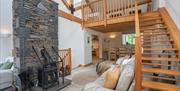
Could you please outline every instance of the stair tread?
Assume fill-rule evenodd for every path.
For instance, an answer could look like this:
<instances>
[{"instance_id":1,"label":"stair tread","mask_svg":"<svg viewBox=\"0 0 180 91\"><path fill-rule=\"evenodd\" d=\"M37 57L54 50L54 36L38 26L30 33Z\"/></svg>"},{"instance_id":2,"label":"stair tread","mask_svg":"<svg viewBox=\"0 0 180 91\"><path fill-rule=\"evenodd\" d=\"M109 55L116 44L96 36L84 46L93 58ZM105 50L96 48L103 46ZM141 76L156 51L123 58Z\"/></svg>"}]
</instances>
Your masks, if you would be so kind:
<instances>
[{"instance_id":1,"label":"stair tread","mask_svg":"<svg viewBox=\"0 0 180 91\"><path fill-rule=\"evenodd\" d=\"M150 38L144 38L144 37L141 39L146 40L159 39L163 39L161 38L166 39L164 38L169 39L171 38L168 36L153 36Z\"/></svg>"},{"instance_id":2,"label":"stair tread","mask_svg":"<svg viewBox=\"0 0 180 91\"><path fill-rule=\"evenodd\" d=\"M142 57L142 60L153 60L166 61L175 61L179 62L180 60L179 58L164 58L152 57Z\"/></svg>"},{"instance_id":3,"label":"stair tread","mask_svg":"<svg viewBox=\"0 0 180 91\"><path fill-rule=\"evenodd\" d=\"M151 11L149 12L144 13L138 15L140 16L138 17L142 18L146 17L146 18L159 17L160 15L161 14L157 11Z\"/></svg>"},{"instance_id":4,"label":"stair tread","mask_svg":"<svg viewBox=\"0 0 180 91\"><path fill-rule=\"evenodd\" d=\"M142 50L179 50L176 48L145 48Z\"/></svg>"},{"instance_id":5,"label":"stair tread","mask_svg":"<svg viewBox=\"0 0 180 91\"><path fill-rule=\"evenodd\" d=\"M158 66L167 66L176 67L180 67L180 65L165 64L155 63L143 63L141 64L145 65Z\"/></svg>"},{"instance_id":6,"label":"stair tread","mask_svg":"<svg viewBox=\"0 0 180 91\"><path fill-rule=\"evenodd\" d=\"M168 31L166 30L162 30L164 31L160 30L155 30L157 31L153 30L155 31L152 30L150 31L146 31L140 32L144 34L147 33L166 33Z\"/></svg>"},{"instance_id":7,"label":"stair tread","mask_svg":"<svg viewBox=\"0 0 180 91\"><path fill-rule=\"evenodd\" d=\"M157 20L159 20L163 18L159 16L157 17L148 18L140 19L140 22L152 21Z\"/></svg>"},{"instance_id":8,"label":"stair tread","mask_svg":"<svg viewBox=\"0 0 180 91\"><path fill-rule=\"evenodd\" d=\"M144 42L172 42L174 40L143 40L145 41L141 41Z\"/></svg>"},{"instance_id":9,"label":"stair tread","mask_svg":"<svg viewBox=\"0 0 180 91\"><path fill-rule=\"evenodd\" d=\"M143 44L143 47L147 46L145 47L150 46L176 46L173 44Z\"/></svg>"},{"instance_id":10,"label":"stair tread","mask_svg":"<svg viewBox=\"0 0 180 91\"><path fill-rule=\"evenodd\" d=\"M157 82L149 81L142 80L142 86L145 87L156 89L168 91L179 91L180 87L180 86L169 84Z\"/></svg>"},{"instance_id":11,"label":"stair tread","mask_svg":"<svg viewBox=\"0 0 180 91\"><path fill-rule=\"evenodd\" d=\"M166 35L171 33L166 32L168 33L155 33L145 34L141 34L141 36L148 36L161 35Z\"/></svg>"},{"instance_id":12,"label":"stair tread","mask_svg":"<svg viewBox=\"0 0 180 91\"><path fill-rule=\"evenodd\" d=\"M180 82L180 79L168 78L169 77L156 76L148 75L144 74L141 76L149 78L156 78L166 80L168 80Z\"/></svg>"},{"instance_id":13,"label":"stair tread","mask_svg":"<svg viewBox=\"0 0 180 91\"><path fill-rule=\"evenodd\" d=\"M146 55L151 54L149 55L154 55L152 54L157 55L180 55L176 53L143 53L143 56L145 54Z\"/></svg>"},{"instance_id":14,"label":"stair tread","mask_svg":"<svg viewBox=\"0 0 180 91\"><path fill-rule=\"evenodd\" d=\"M162 29L166 29L168 27L155 27L153 28L143 28L145 29L141 28L140 27L140 31L144 31L153 30Z\"/></svg>"},{"instance_id":15,"label":"stair tread","mask_svg":"<svg viewBox=\"0 0 180 91\"><path fill-rule=\"evenodd\" d=\"M147 72L158 73L162 74L166 74L173 75L180 76L180 71L178 70L167 70L159 68L142 68L142 71Z\"/></svg>"},{"instance_id":16,"label":"stair tread","mask_svg":"<svg viewBox=\"0 0 180 91\"><path fill-rule=\"evenodd\" d=\"M164 22L162 21L153 21L155 22L150 23L152 22L146 23L145 22L142 24L140 24L140 27L151 26L158 24L164 24Z\"/></svg>"}]
</instances>

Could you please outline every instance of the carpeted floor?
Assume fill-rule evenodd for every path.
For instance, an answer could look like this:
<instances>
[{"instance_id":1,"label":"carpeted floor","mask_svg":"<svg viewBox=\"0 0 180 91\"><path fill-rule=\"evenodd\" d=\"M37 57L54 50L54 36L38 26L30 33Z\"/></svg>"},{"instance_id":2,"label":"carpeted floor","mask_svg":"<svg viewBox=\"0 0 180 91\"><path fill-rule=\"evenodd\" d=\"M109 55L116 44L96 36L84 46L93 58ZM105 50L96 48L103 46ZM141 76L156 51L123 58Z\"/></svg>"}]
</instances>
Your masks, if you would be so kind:
<instances>
[{"instance_id":1,"label":"carpeted floor","mask_svg":"<svg viewBox=\"0 0 180 91\"><path fill-rule=\"evenodd\" d=\"M96 73L95 67L96 69L95 65L92 65L87 67L82 67L75 69L72 71L72 75L65 77L68 79L72 80L72 81L71 85L70 85L60 91L82 91L83 87L88 83L92 82L96 80L98 76Z\"/></svg>"}]
</instances>

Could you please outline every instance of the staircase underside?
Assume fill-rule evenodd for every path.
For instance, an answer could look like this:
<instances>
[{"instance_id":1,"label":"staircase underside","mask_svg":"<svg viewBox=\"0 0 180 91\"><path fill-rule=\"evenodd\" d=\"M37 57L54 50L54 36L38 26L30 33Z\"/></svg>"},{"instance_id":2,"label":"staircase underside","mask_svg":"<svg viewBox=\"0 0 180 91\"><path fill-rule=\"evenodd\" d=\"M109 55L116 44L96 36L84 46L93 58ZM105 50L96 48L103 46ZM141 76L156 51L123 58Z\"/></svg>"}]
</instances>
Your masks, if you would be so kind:
<instances>
[{"instance_id":1,"label":"staircase underside","mask_svg":"<svg viewBox=\"0 0 180 91\"><path fill-rule=\"evenodd\" d=\"M89 28L99 32L105 33L110 32L115 32L130 33L134 33L135 32L134 29L135 31L134 22L132 21L130 22L126 22L113 24L109 24L105 27L104 25L99 26L89 27Z\"/></svg>"}]
</instances>

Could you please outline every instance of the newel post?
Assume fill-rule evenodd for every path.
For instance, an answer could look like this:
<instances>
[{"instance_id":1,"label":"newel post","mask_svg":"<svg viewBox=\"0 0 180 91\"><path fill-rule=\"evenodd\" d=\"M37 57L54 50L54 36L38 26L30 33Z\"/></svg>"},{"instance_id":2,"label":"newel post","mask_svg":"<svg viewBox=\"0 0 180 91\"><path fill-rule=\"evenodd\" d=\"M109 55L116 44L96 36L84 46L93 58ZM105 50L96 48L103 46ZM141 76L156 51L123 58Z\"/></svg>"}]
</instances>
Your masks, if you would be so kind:
<instances>
[{"instance_id":1,"label":"newel post","mask_svg":"<svg viewBox=\"0 0 180 91\"><path fill-rule=\"evenodd\" d=\"M106 14L107 10L107 2L108 1L104 0L104 26L108 25L107 24L107 12Z\"/></svg>"},{"instance_id":2,"label":"newel post","mask_svg":"<svg viewBox=\"0 0 180 91\"><path fill-rule=\"evenodd\" d=\"M135 91L141 91L142 89L142 72L141 69L142 71L141 65L142 67L142 61L141 46L141 40L140 31L139 22L138 7L138 0L134 0L135 8L134 6L135 10L135 34L136 32L135 41Z\"/></svg>"}]
</instances>

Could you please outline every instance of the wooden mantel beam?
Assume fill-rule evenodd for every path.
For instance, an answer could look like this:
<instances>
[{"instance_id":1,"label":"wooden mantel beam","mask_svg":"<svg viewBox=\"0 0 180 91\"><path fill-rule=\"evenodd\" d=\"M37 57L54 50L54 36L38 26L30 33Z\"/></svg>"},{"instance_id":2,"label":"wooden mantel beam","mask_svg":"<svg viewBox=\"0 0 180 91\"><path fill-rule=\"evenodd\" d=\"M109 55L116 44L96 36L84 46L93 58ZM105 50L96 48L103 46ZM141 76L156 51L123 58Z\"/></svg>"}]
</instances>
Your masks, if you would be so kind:
<instances>
[{"instance_id":1,"label":"wooden mantel beam","mask_svg":"<svg viewBox=\"0 0 180 91\"><path fill-rule=\"evenodd\" d=\"M59 16L67 19L78 23L81 24L82 22L83 21L79 18L71 14L69 14L61 10L59 10L58 14Z\"/></svg>"}]
</instances>

